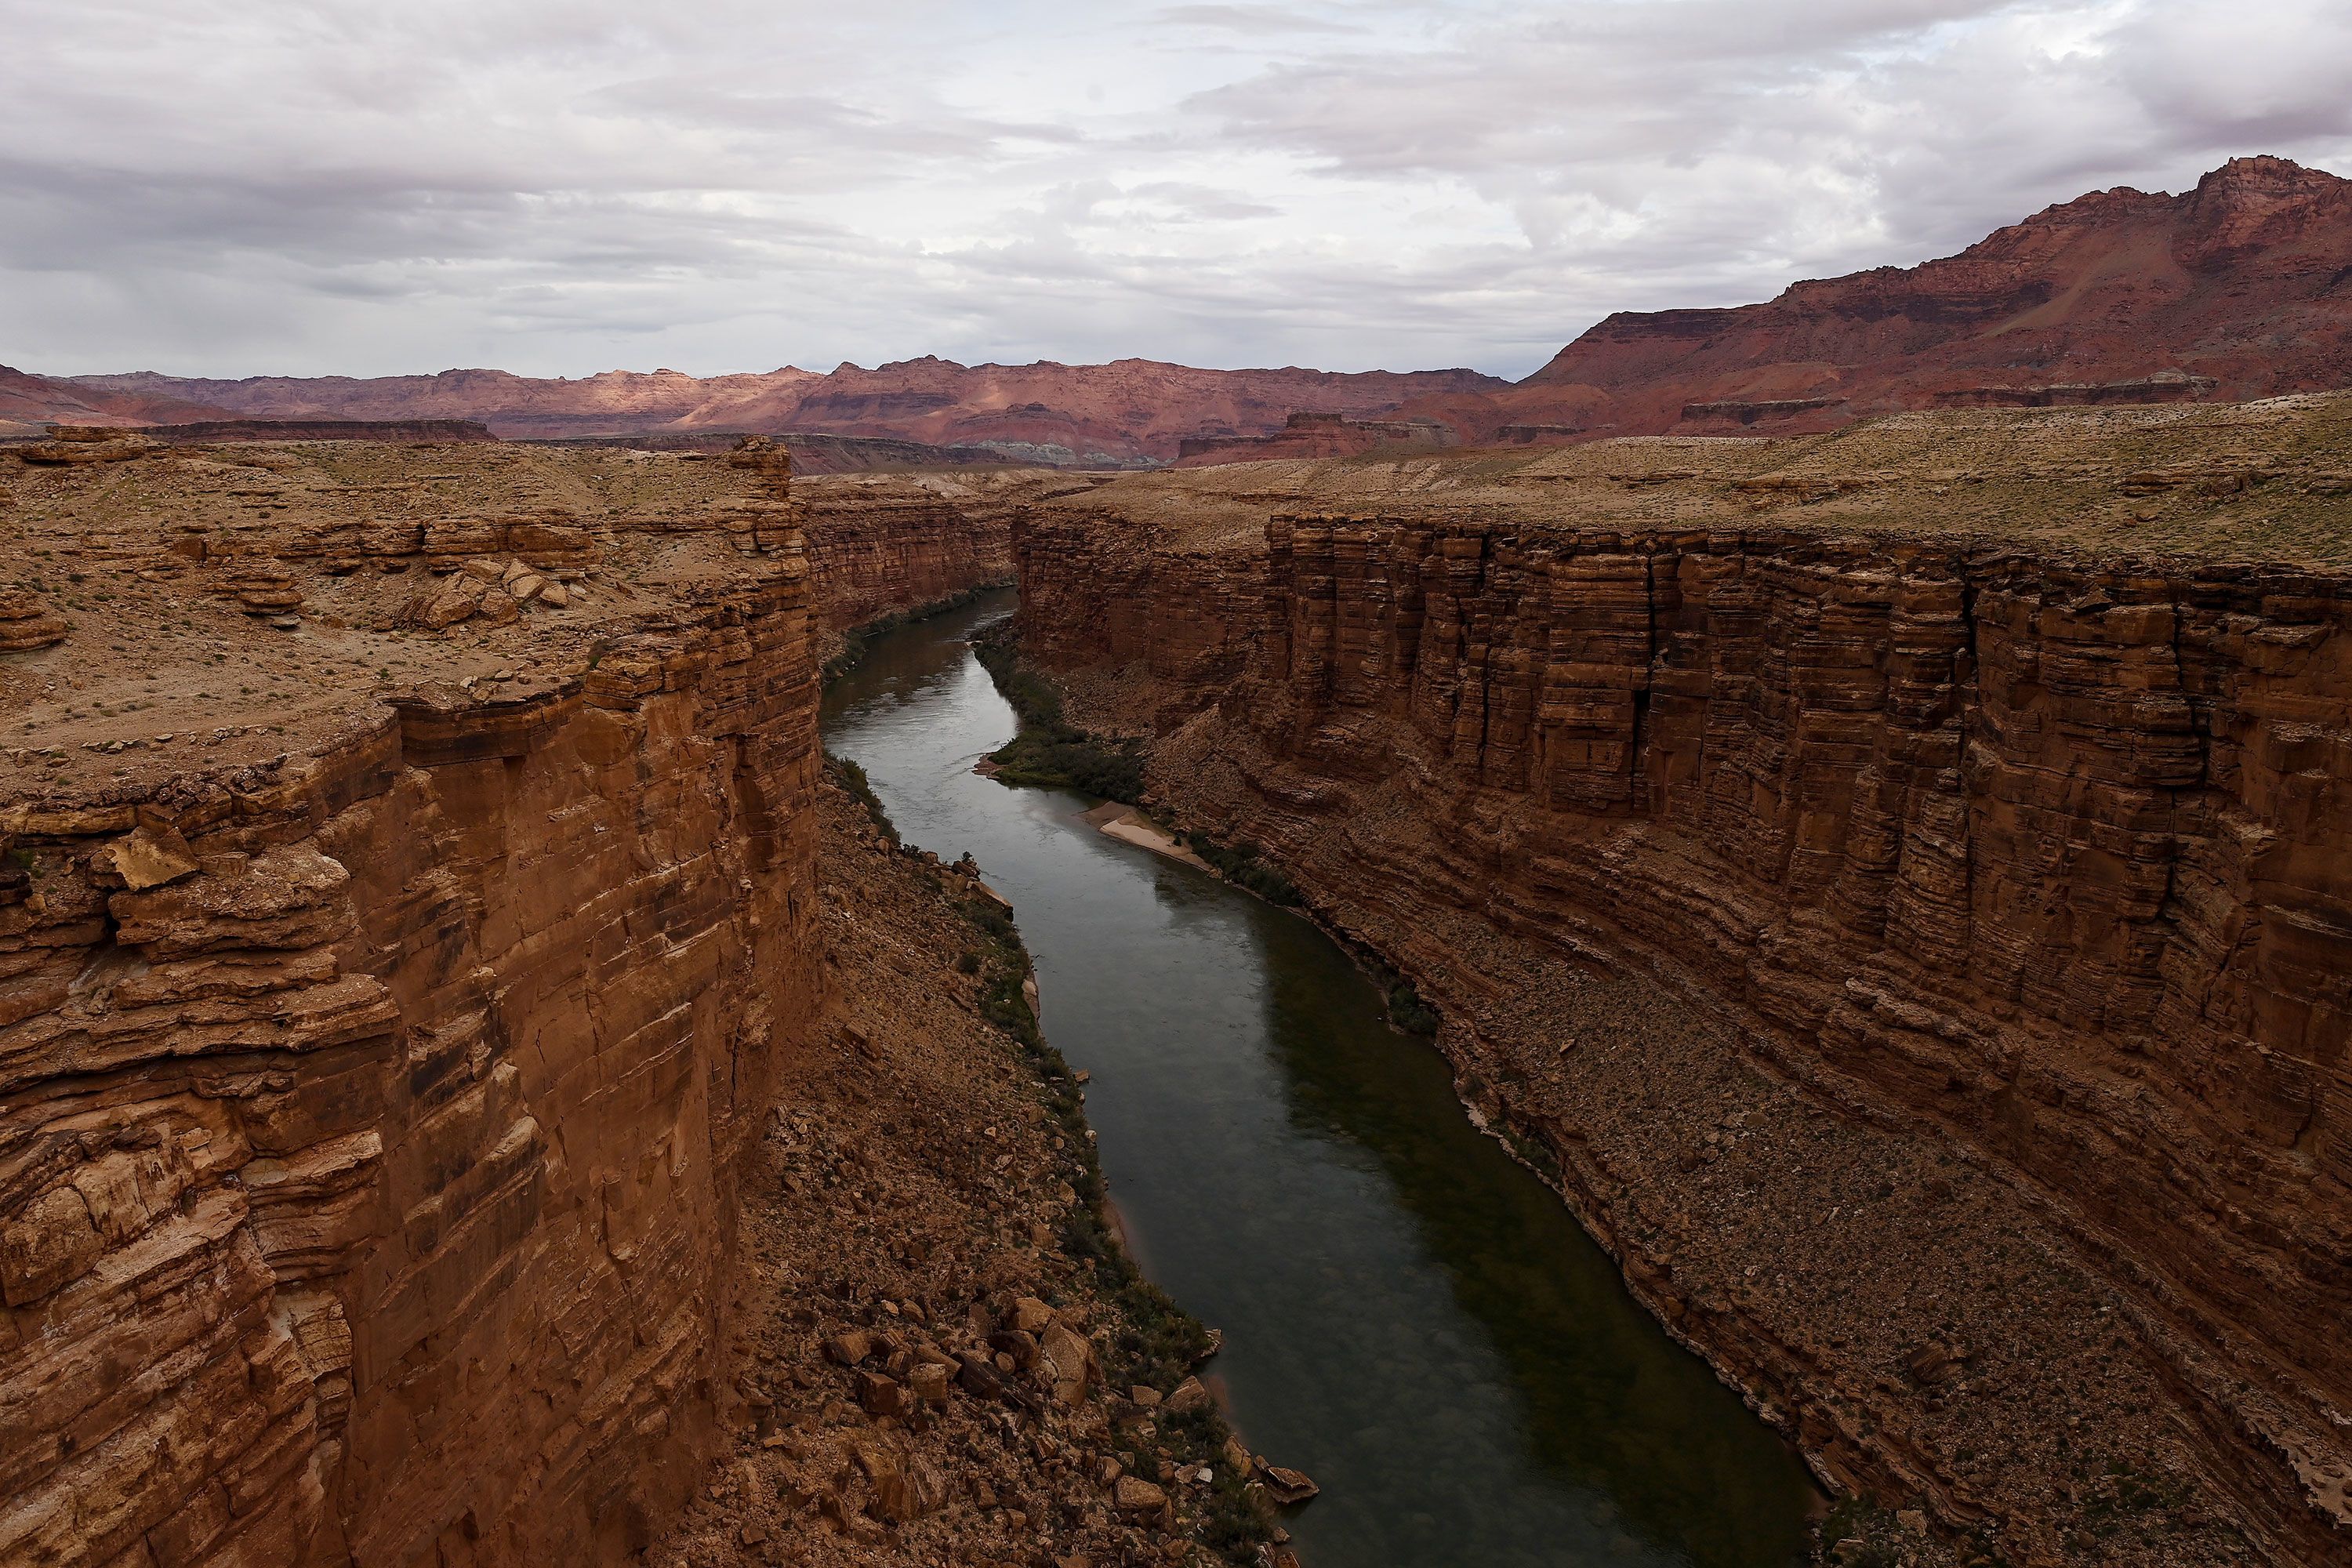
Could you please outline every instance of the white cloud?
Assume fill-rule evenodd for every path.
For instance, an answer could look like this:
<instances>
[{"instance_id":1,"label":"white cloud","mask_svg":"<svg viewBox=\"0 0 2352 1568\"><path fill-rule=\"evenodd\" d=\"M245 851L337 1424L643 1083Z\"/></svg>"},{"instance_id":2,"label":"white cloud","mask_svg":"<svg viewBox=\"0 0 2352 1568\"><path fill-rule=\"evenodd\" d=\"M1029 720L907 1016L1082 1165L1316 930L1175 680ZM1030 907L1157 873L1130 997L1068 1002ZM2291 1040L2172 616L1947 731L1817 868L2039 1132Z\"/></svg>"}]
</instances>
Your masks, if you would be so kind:
<instances>
[{"instance_id":1,"label":"white cloud","mask_svg":"<svg viewBox=\"0 0 2352 1568\"><path fill-rule=\"evenodd\" d=\"M1606 310L1763 299L1792 279L1944 253L2048 203L2115 184L2179 189L2231 154L2271 151L2352 173L2352 11L2331 0L1599 0L1538 7L1493 0L1104 5L720 0L664 9L607 0L0 0L0 361L56 372L151 367L194 374L413 372L475 363L551 374L663 363L704 372L909 357L1091 360L1138 354L1218 364L1471 365L1521 374Z\"/></svg>"}]
</instances>

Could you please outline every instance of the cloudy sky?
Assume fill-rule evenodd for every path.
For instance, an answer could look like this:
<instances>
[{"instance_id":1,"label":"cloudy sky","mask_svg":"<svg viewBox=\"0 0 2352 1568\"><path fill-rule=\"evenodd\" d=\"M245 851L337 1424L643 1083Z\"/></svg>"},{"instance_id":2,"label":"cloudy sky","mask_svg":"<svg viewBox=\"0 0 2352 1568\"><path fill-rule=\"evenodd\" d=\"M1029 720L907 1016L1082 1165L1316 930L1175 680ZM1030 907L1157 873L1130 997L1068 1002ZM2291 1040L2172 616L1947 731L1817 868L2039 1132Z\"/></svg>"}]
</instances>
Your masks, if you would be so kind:
<instances>
[{"instance_id":1,"label":"cloudy sky","mask_svg":"<svg viewBox=\"0 0 2352 1568\"><path fill-rule=\"evenodd\" d=\"M668 366L698 374L940 354L967 361L1152 357L1224 366L1301 363L1346 369L1465 364L1518 376L1607 310L1764 299L1792 279L1941 255L2047 204L2111 184L2179 190L2231 154L2272 151L2352 175L2352 4L2340 0L1349 0L1178 5L901 0L0 0L0 363L48 373L153 368L183 374L383 374L488 364L541 375Z\"/></svg>"}]
</instances>

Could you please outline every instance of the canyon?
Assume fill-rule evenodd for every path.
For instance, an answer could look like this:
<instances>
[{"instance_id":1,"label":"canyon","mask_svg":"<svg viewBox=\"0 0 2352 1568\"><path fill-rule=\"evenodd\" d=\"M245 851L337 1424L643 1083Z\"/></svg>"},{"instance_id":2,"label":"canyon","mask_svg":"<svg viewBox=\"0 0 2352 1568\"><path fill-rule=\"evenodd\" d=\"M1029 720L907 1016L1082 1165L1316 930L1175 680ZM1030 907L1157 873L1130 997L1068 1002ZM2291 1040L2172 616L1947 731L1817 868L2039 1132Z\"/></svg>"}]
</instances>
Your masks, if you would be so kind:
<instances>
[{"instance_id":1,"label":"canyon","mask_svg":"<svg viewBox=\"0 0 2352 1568\"><path fill-rule=\"evenodd\" d=\"M1182 1392L1169 1326L1139 1340L1120 1268L1070 1194L1100 1189L1068 1121L1076 1103L1019 1004L1022 956L971 874L896 847L819 768L818 666L860 623L969 594L1009 569L1004 507L911 487L795 495L788 453L755 440L725 457L319 442L146 448L106 465L19 466L0 501L12 605L37 626L0 671L0 1560L12 1563L622 1563L657 1546L727 1452L730 1549L778 1527L822 1537L834 1561L860 1562L903 1531L989 1539L1080 1477L1031 1453L1048 1430L1100 1448L1128 1401L1109 1373ZM890 1175L914 1148L891 1097L947 1095L1003 1122L986 1173L940 1159ZM1192 1524L1194 1502L1073 1508L1047 1527L1114 1552ZM836 1188L927 1193L882 1236ZM1002 1436L1002 1454L968 1484L948 1448ZM805 1249L812 1275L776 1274L786 1247Z\"/></svg>"},{"instance_id":2,"label":"canyon","mask_svg":"<svg viewBox=\"0 0 2352 1568\"><path fill-rule=\"evenodd\" d=\"M912 1553L1205 1561L1218 1507L1238 1552L1271 1552L1264 1460L1215 1427L1163 1426L1160 1479L1129 1472L1161 1399L1205 1411L1199 1326L1171 1328L1107 1237L1076 1079L1038 1036L1016 937L975 867L899 847L818 749L820 671L856 658L869 629L1018 577L1020 658L1057 685L1071 720L1143 747L1148 812L1278 866L1316 919L1428 1003L1460 1096L1610 1251L1636 1298L1792 1441L1916 1564L2340 1562L2352 1534L2352 1371L2340 1342L2352 1244L2352 895L2341 833L2352 763L2352 394L2222 405L1941 409L1769 439L1660 437L1109 473L992 467L805 477L770 438L716 452L517 444L102 439L111 461L0 460L0 1561L52 1563L878 1562Z\"/></svg>"},{"instance_id":3,"label":"canyon","mask_svg":"<svg viewBox=\"0 0 2352 1568\"><path fill-rule=\"evenodd\" d=\"M1322 921L1404 974L1436 1010L1463 1095L1616 1253L1636 1294L1785 1428L1838 1485L1896 1498L2012 1563L2340 1562L2352 1548L2352 1362L2347 1362L2352 899L2340 837L2352 768L2352 548L2344 531L2352 398L2335 394L2231 406L1913 414L1790 440L1629 439L1538 452L1267 463L1129 477L1018 516L1022 658L1059 684L1075 721L1148 743L1147 808L1279 864Z\"/></svg>"}]
</instances>

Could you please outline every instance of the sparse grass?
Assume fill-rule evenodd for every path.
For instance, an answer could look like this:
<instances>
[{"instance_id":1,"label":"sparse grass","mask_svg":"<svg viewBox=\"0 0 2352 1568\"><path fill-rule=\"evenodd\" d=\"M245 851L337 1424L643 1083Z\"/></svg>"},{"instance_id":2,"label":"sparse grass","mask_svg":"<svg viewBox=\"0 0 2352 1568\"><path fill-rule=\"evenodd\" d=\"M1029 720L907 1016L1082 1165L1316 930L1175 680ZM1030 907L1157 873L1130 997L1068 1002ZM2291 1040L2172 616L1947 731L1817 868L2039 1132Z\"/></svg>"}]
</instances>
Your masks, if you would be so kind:
<instances>
[{"instance_id":1,"label":"sparse grass","mask_svg":"<svg viewBox=\"0 0 2352 1568\"><path fill-rule=\"evenodd\" d=\"M1888 1541L1898 1531L1892 1513L1869 1496L1857 1492L1841 1499L1819 1525L1820 1551L1822 1560L1838 1562L1847 1568L1896 1568L1900 1551ZM1832 1556L1838 1547L1850 1541L1860 1548L1841 1557Z\"/></svg>"},{"instance_id":2,"label":"sparse grass","mask_svg":"<svg viewBox=\"0 0 2352 1568\"><path fill-rule=\"evenodd\" d=\"M824 764L829 776L865 807L879 832L894 846L899 843L898 833L871 785L870 780L862 766L850 759L827 751L824 754Z\"/></svg>"},{"instance_id":3,"label":"sparse grass","mask_svg":"<svg viewBox=\"0 0 2352 1568\"><path fill-rule=\"evenodd\" d=\"M1297 907L1304 901L1297 887L1277 868L1263 861L1255 846L1229 847L1200 833L1187 833L1185 837L1192 848L1230 881L1280 907Z\"/></svg>"},{"instance_id":4,"label":"sparse grass","mask_svg":"<svg viewBox=\"0 0 2352 1568\"><path fill-rule=\"evenodd\" d=\"M1442 1023L1439 1015L1423 1002L1417 991L1409 982L1399 980L1386 990L1385 1001L1391 1021L1404 1033L1424 1037L1434 1037Z\"/></svg>"}]
</instances>

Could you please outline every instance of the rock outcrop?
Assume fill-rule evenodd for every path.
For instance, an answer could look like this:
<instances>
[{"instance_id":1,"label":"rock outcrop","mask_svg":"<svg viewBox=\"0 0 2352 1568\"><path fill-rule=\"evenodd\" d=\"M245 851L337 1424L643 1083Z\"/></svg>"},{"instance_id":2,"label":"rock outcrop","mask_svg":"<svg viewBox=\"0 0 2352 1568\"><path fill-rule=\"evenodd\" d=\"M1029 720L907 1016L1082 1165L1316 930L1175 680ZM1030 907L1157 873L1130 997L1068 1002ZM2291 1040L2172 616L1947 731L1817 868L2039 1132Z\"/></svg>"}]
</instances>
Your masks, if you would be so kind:
<instances>
[{"instance_id":1,"label":"rock outcrop","mask_svg":"<svg viewBox=\"0 0 2352 1568\"><path fill-rule=\"evenodd\" d=\"M16 455L26 463L68 466L130 461L147 455L158 448L158 444L141 433L103 426L54 426L47 430L50 439L19 447Z\"/></svg>"},{"instance_id":2,"label":"rock outcrop","mask_svg":"<svg viewBox=\"0 0 2352 1568\"><path fill-rule=\"evenodd\" d=\"M0 652L26 652L54 646L66 638L70 626L64 619L51 613L35 595L16 590L0 591Z\"/></svg>"},{"instance_id":3,"label":"rock outcrop","mask_svg":"<svg viewBox=\"0 0 2352 1568\"><path fill-rule=\"evenodd\" d=\"M1203 436L1189 437L1179 445L1178 467L1286 458L1320 458L1351 456L1377 450L1416 451L1438 449L1459 445L1460 437L1450 426L1433 420L1390 420L1354 418L1331 414L1294 413L1280 430L1264 436Z\"/></svg>"},{"instance_id":4,"label":"rock outcrop","mask_svg":"<svg viewBox=\"0 0 2352 1568\"><path fill-rule=\"evenodd\" d=\"M763 437L791 455L794 471L803 476L979 466L994 467L1014 466L1004 454L981 447L943 447L892 438L785 431ZM541 439L549 444L580 447L617 447L656 452L695 452L720 456L739 447L750 432L696 428Z\"/></svg>"},{"instance_id":5,"label":"rock outcrop","mask_svg":"<svg viewBox=\"0 0 2352 1568\"><path fill-rule=\"evenodd\" d=\"M479 421L460 419L366 420L317 420L250 418L199 421L142 426L141 436L175 445L297 441L372 441L439 444L496 441L498 437Z\"/></svg>"},{"instance_id":6,"label":"rock outcrop","mask_svg":"<svg viewBox=\"0 0 2352 1568\"><path fill-rule=\"evenodd\" d=\"M294 1562L313 1552L385 1563L432 1560L457 1541L478 1560L618 1559L680 1498L709 1438L710 1395L698 1383L717 1333L715 1285L747 1117L811 1005L803 797L816 761L803 567L787 557L667 635L622 639L596 667L514 701L404 700L333 745L75 809L28 801L0 816L6 836L5 1214L0 1274L18 1346L5 1385L12 1502L0 1554L22 1562Z\"/></svg>"},{"instance_id":7,"label":"rock outcrop","mask_svg":"<svg viewBox=\"0 0 2352 1568\"><path fill-rule=\"evenodd\" d=\"M1537 1154L1668 1321L1786 1418L1832 1476L1923 1496L1948 1524L1997 1521L2015 1554L2057 1560L2087 1521L2082 1448L2034 1454L2059 1410L2078 1409L2132 1466L2189 1429L2184 1485L2278 1556L2320 1563L2352 1550L2352 1366L2339 1329L2352 1305L2352 574L2326 564L2236 561L2227 489L2206 490L2207 547L2195 556L2091 555L2031 525L2090 514L2133 489L2135 421L2092 415L1917 417L1843 445L1633 444L1496 489L1486 474L1369 463L1292 479L1328 498L1312 510L1256 496L1259 522L1210 474L1189 513L1176 475L1120 483L1026 516L1016 528L1025 656L1061 676L1087 721L1154 733L1153 798L1181 818L1270 850L1330 921L1368 942L1440 1005L1466 1091ZM1743 1194L1779 1215L1854 1214L1832 1259L1710 1188L1715 1161L1759 1125L1779 1132L1780 1156L1744 1163ZM2341 419L2340 401L2175 432L2172 457L2195 468L2234 430L2267 431L2273 473L2325 458L2303 416ZM1646 1033L1673 999L1738 1031L1706 1051ZM1963 1321L1978 1366L2006 1362L1961 1408L1943 1390ZM2099 1282L2070 1307L2014 1272L2029 1251L2061 1258L2050 1278ZM1581 1015L1598 973L1642 977L1654 1001ZM2138 1561L2228 1561L2189 1524ZM2070 1393L2127 1364L2143 1393L2077 1408ZM2315 468L2297 504L2325 518L2330 480ZM1965 480L1943 467L1962 435L1977 446ZM2007 1468L1983 1469L1989 1420ZM1843 1280L1811 1296L1790 1273Z\"/></svg>"},{"instance_id":8,"label":"rock outcrop","mask_svg":"<svg viewBox=\"0 0 2352 1568\"><path fill-rule=\"evenodd\" d=\"M825 989L815 910L817 635L812 595L831 581L871 613L972 585L959 571L1002 568L1003 521L975 541L956 517L925 514L876 552L856 548L865 513L824 517L826 570L814 570L782 468L477 446L170 449L138 466L141 507L118 505L119 465L26 468L23 509L0 516L11 554L105 611L107 634L0 669L0 1560L14 1563L623 1563L654 1539L701 1479L739 1398L725 1388L740 1187L784 1068L802 1066ZM0 636L29 647L63 627L29 592L0 604ZM462 587L470 607L456 617L415 610Z\"/></svg>"}]
</instances>

